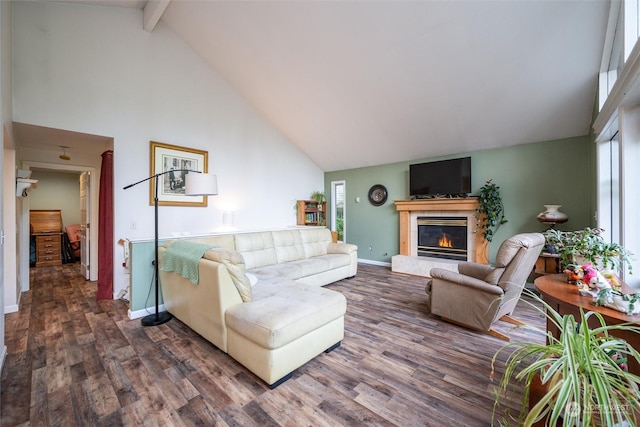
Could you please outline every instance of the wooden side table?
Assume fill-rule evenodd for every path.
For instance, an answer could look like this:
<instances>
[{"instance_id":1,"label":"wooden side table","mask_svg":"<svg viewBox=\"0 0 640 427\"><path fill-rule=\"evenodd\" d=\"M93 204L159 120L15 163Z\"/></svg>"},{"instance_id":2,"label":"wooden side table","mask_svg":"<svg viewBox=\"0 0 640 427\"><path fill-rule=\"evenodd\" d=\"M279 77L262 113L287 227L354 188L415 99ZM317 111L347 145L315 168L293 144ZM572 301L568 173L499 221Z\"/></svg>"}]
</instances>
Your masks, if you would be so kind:
<instances>
[{"instance_id":1,"label":"wooden side table","mask_svg":"<svg viewBox=\"0 0 640 427\"><path fill-rule=\"evenodd\" d=\"M555 274L561 272L560 267L560 256L557 254L553 254L546 252L542 252L538 258L535 265L534 272L536 274L544 275L547 274Z\"/></svg>"},{"instance_id":2,"label":"wooden side table","mask_svg":"<svg viewBox=\"0 0 640 427\"><path fill-rule=\"evenodd\" d=\"M593 305L594 298L581 296L576 285L566 282L566 274L552 274L538 277L533 284L545 302L561 315L570 314L579 319L581 307L584 311L592 311L600 313L608 325L624 323L640 323L640 315L631 316L624 313L605 306L597 306ZM611 334L628 342L636 350L640 351L640 334L621 330L619 331L611 331ZM630 372L640 376L640 365L633 357L628 362ZM547 319L547 328L555 337L559 336L559 330L553 322ZM633 289L622 281L620 290L624 293L634 293Z\"/></svg>"}]
</instances>

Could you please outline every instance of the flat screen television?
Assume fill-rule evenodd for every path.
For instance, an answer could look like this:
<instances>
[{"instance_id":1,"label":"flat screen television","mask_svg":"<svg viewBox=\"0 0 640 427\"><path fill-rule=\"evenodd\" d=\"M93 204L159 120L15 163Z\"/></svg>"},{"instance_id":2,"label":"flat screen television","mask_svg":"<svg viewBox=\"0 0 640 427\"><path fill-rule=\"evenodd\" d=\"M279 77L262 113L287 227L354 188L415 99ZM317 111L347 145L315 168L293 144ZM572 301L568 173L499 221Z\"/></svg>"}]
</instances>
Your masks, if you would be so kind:
<instances>
[{"instance_id":1,"label":"flat screen television","mask_svg":"<svg viewBox=\"0 0 640 427\"><path fill-rule=\"evenodd\" d=\"M453 159L431 162L410 165L409 178L410 196L413 198L422 198L454 196L465 196L471 193L471 157Z\"/></svg>"}]
</instances>

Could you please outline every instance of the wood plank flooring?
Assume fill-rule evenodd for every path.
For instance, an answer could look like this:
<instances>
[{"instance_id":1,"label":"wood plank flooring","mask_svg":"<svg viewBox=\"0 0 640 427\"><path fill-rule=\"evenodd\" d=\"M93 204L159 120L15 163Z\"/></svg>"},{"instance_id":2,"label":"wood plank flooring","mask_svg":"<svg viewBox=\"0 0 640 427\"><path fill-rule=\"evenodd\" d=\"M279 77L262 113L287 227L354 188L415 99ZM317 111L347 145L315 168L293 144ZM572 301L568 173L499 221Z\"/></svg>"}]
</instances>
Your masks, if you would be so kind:
<instances>
[{"instance_id":1,"label":"wood plank flooring","mask_svg":"<svg viewBox=\"0 0 640 427\"><path fill-rule=\"evenodd\" d=\"M392 273L389 268L360 264L357 277L328 285L348 298L343 345L329 354L322 354L293 373L294 377L272 391L249 371L175 319L158 327L142 327L139 320L129 320L124 301L96 301L96 282L86 282L77 272L77 264L31 269L32 290L22 296L20 311L5 316L7 356L1 378L1 426L138 426L252 426L491 426L494 384L489 380L491 358L505 341L443 322L427 312L423 278ZM544 329L544 317L522 302L513 317ZM500 322L497 329L510 335L512 340L529 339L544 342L543 333L513 329L512 325ZM514 386L513 399L502 404L516 408L521 390Z\"/></svg>"}]
</instances>

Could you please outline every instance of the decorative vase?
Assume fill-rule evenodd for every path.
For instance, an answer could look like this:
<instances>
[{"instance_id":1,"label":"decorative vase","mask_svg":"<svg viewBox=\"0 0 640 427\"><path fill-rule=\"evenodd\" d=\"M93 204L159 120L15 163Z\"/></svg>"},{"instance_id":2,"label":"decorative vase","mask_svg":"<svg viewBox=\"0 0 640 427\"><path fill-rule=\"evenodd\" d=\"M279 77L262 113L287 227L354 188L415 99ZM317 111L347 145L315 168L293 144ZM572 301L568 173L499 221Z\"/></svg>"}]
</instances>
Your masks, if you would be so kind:
<instances>
[{"instance_id":1,"label":"decorative vase","mask_svg":"<svg viewBox=\"0 0 640 427\"><path fill-rule=\"evenodd\" d=\"M568 221L569 217L564 213L559 211L560 205L544 205L545 211L538 214L536 218L541 222L549 224L558 224L563 223Z\"/></svg>"}]
</instances>

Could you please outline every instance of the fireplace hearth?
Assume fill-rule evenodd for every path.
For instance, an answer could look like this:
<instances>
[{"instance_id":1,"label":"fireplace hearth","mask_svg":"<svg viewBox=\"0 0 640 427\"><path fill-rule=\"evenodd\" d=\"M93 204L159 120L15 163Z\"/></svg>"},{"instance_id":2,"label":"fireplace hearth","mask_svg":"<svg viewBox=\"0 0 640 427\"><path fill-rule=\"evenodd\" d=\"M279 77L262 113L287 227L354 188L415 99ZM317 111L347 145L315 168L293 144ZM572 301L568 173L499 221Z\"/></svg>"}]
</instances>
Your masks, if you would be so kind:
<instances>
[{"instance_id":1,"label":"fireplace hearth","mask_svg":"<svg viewBox=\"0 0 640 427\"><path fill-rule=\"evenodd\" d=\"M417 254L418 256L461 261L466 261L468 256L467 243L467 217L431 217L417 217L417 224L418 231L417 240Z\"/></svg>"}]
</instances>

